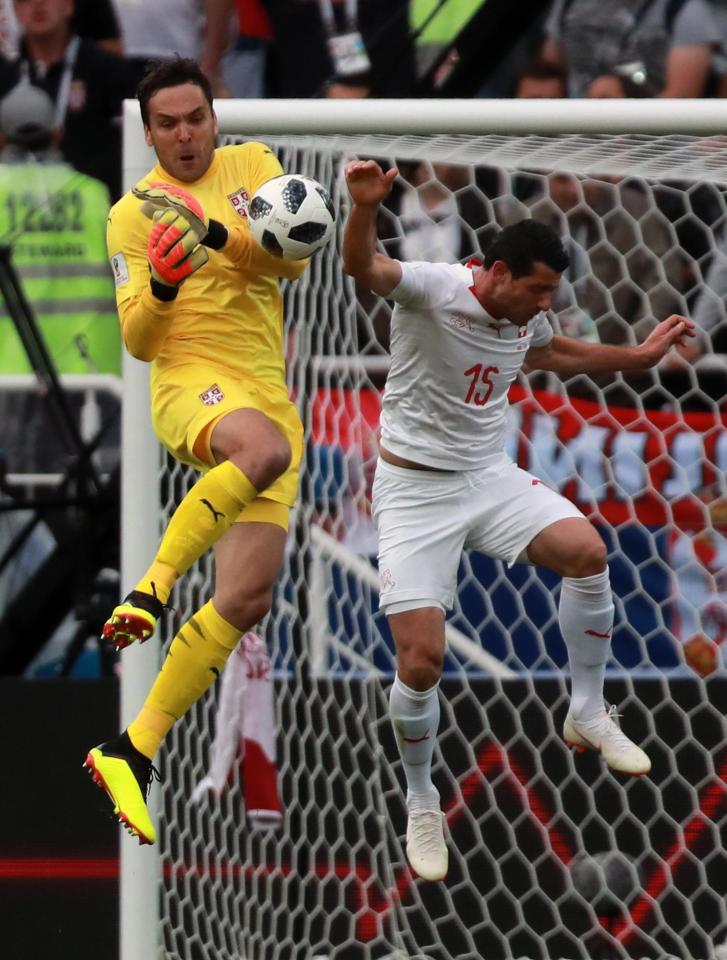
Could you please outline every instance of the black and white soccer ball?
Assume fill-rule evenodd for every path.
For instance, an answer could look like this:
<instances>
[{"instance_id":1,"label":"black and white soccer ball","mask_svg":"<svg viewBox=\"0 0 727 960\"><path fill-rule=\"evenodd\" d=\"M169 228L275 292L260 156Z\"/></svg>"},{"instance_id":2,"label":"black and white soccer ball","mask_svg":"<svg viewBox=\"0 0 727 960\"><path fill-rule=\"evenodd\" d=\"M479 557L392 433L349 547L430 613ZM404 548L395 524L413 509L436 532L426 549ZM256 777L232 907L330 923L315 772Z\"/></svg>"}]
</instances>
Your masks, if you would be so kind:
<instances>
[{"instance_id":1,"label":"black and white soccer ball","mask_svg":"<svg viewBox=\"0 0 727 960\"><path fill-rule=\"evenodd\" d=\"M287 260L300 260L308 257L325 245L333 234L335 220L334 207L328 191L314 179L299 174L285 174L272 179L263 184L251 198L248 209L249 226L255 240L268 252Z\"/></svg>"},{"instance_id":2,"label":"black and white soccer ball","mask_svg":"<svg viewBox=\"0 0 727 960\"><path fill-rule=\"evenodd\" d=\"M635 864L619 851L611 850L589 855L583 852L578 854L570 863L569 868L574 889L587 901L592 905L598 915L612 915L621 912L627 902L631 900L641 885L638 869Z\"/></svg>"}]
</instances>

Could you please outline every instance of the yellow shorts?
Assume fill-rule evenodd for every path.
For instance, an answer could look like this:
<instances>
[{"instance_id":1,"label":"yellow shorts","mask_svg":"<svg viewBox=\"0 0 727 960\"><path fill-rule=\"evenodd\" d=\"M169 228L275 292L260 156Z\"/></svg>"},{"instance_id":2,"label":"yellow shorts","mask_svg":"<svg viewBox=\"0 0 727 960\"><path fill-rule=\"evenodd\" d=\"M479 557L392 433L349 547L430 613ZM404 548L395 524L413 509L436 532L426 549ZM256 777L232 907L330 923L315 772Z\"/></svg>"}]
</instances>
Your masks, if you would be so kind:
<instances>
[{"instance_id":1,"label":"yellow shorts","mask_svg":"<svg viewBox=\"0 0 727 960\"><path fill-rule=\"evenodd\" d=\"M155 432L162 443L176 459L204 473L215 463L210 449L210 440L213 428L222 417L237 409L255 409L266 415L289 441L292 453L290 466L241 516L241 520L263 519L259 510L265 506L257 501L266 500L292 508L297 495L299 468L303 453L303 428L296 408L284 388L249 379L244 380L234 374L202 366L190 365L165 370L155 378L152 384L152 421ZM278 525L287 526L278 519L273 519Z\"/></svg>"}]
</instances>

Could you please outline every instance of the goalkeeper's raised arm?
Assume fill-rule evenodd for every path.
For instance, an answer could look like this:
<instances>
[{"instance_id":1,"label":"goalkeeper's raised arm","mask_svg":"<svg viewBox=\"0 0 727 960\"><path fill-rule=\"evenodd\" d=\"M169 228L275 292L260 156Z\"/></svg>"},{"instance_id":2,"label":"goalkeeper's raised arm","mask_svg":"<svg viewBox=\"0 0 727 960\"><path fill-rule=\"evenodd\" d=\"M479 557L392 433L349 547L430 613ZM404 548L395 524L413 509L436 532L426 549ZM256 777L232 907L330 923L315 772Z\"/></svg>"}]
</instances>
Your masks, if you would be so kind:
<instances>
[{"instance_id":1,"label":"goalkeeper's raised arm","mask_svg":"<svg viewBox=\"0 0 727 960\"><path fill-rule=\"evenodd\" d=\"M173 456L202 474L173 514L149 569L104 625L103 637L118 648L150 638L177 579L211 547L215 547L215 595L181 628L140 713L119 737L91 749L85 762L94 779L110 796L119 819L141 843L153 843L156 833L145 803L153 757L165 735L219 675L242 634L266 615L283 558L289 513L296 497L303 429L286 387L280 276L295 279L307 265L274 257L260 248L247 229L247 203L260 186L283 171L274 153L263 144L254 142L216 148L217 125L209 82L194 61L178 58L151 65L138 90L146 140L158 156L155 167L111 209L107 238L125 344L134 357L152 362L151 386L152 422L159 438Z\"/></svg>"}]
</instances>

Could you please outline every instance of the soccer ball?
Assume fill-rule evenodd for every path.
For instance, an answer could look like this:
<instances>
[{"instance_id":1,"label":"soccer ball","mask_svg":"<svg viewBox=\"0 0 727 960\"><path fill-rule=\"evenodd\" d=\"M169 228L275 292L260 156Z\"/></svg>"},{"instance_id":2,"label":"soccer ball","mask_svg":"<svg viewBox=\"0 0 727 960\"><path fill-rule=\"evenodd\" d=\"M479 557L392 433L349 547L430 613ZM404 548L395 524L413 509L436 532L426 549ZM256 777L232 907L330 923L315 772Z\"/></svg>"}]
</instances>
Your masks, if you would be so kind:
<instances>
[{"instance_id":1,"label":"soccer ball","mask_svg":"<svg viewBox=\"0 0 727 960\"><path fill-rule=\"evenodd\" d=\"M327 243L333 232L335 216L332 200L326 189L314 179L299 174L286 174L269 180L260 187L251 199L248 209L248 221L254 239L268 252L287 260L300 260L308 257Z\"/></svg>"},{"instance_id":2,"label":"soccer ball","mask_svg":"<svg viewBox=\"0 0 727 960\"><path fill-rule=\"evenodd\" d=\"M613 915L621 912L625 903L632 898L641 885L636 866L619 851L613 850L599 852L591 856L582 851L570 862L569 869L573 885L580 895L592 905L598 915Z\"/></svg>"}]
</instances>

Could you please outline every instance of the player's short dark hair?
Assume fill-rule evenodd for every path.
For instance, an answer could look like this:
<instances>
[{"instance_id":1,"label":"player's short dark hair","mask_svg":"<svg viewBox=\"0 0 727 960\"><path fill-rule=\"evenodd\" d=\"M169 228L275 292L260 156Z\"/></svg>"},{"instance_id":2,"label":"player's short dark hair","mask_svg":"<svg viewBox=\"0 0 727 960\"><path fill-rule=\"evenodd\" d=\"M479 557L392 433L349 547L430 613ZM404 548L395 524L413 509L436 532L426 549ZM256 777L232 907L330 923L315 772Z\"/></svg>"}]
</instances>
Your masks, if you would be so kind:
<instances>
[{"instance_id":1,"label":"player's short dark hair","mask_svg":"<svg viewBox=\"0 0 727 960\"><path fill-rule=\"evenodd\" d=\"M142 119L145 126L149 126L149 116L148 105L151 98L158 90L190 83L200 87L211 109L213 108L213 96L210 82L195 59L178 57L159 60L150 62L142 79L137 87L137 96L140 106Z\"/></svg>"},{"instance_id":2,"label":"player's short dark hair","mask_svg":"<svg viewBox=\"0 0 727 960\"><path fill-rule=\"evenodd\" d=\"M489 269L495 261L500 260L506 264L515 279L532 274L535 262L541 262L561 274L568 266L570 259L557 233L549 226L533 219L526 219L505 228L496 236L484 255L484 266Z\"/></svg>"}]
</instances>

